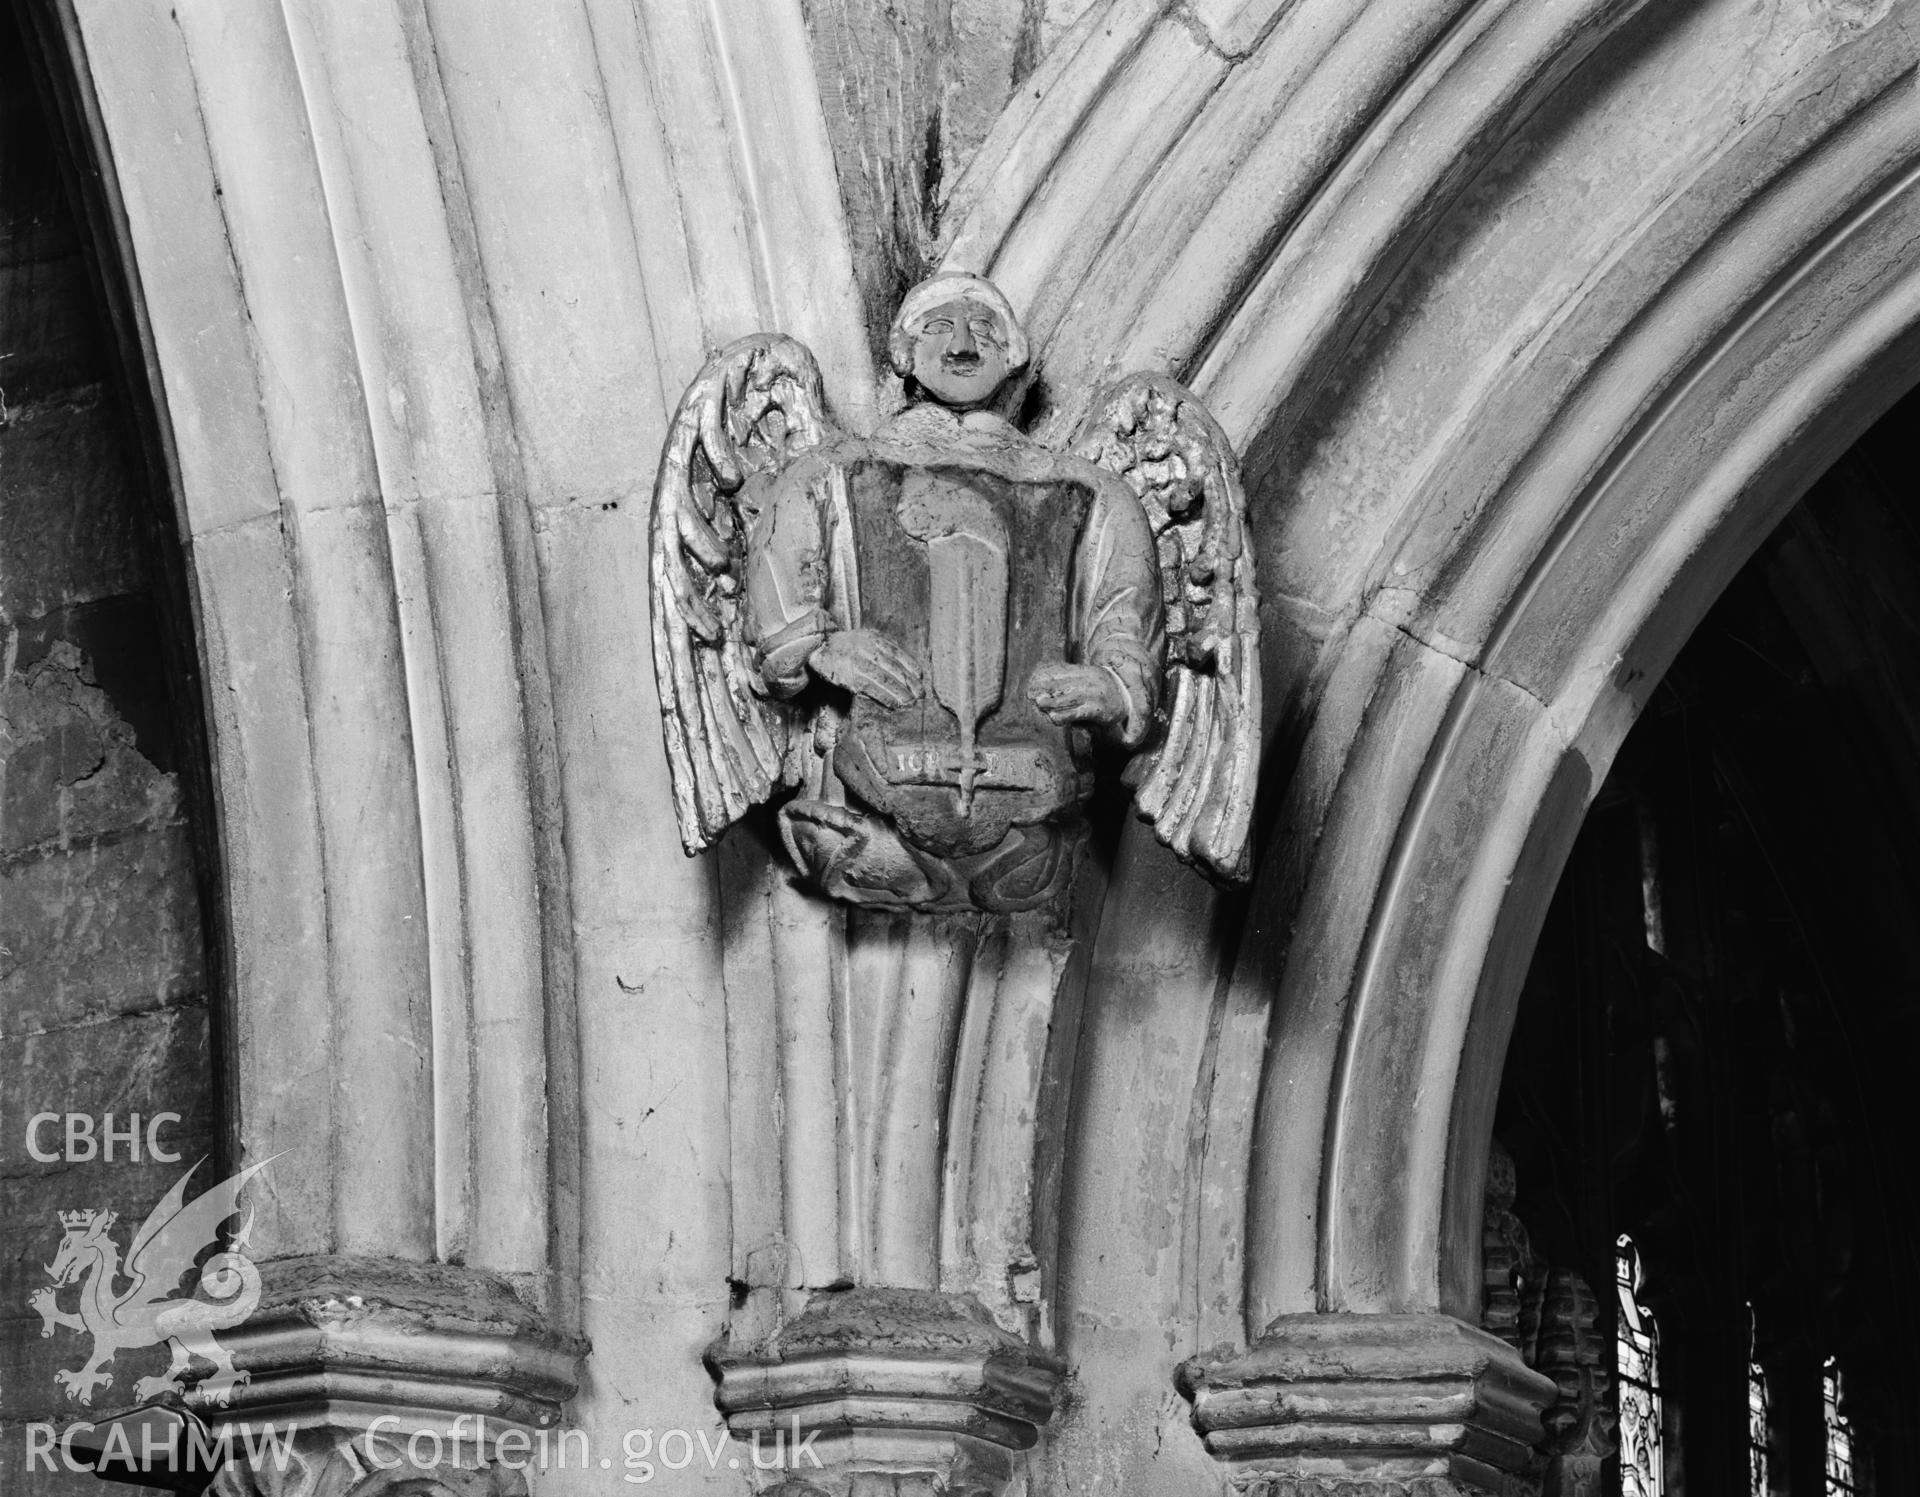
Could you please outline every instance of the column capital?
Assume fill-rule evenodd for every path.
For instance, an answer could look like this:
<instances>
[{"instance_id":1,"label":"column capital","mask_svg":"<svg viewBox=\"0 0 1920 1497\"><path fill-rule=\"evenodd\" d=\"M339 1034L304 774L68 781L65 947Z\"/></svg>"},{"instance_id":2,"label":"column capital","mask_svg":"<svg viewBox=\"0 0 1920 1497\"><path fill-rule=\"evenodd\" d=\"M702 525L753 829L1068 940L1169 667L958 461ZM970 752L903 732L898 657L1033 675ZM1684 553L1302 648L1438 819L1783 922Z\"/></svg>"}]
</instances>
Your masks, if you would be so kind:
<instances>
[{"instance_id":1,"label":"column capital","mask_svg":"<svg viewBox=\"0 0 1920 1497\"><path fill-rule=\"evenodd\" d=\"M1250 1349L1193 1358L1180 1369L1180 1385L1194 1405L1194 1421L1210 1453L1228 1467L1235 1490L1263 1497L1448 1497L1473 1488L1502 1493L1532 1489L1528 1477L1542 1433L1541 1410L1557 1396L1553 1382L1525 1365L1518 1352L1496 1337L1441 1314L1299 1314L1278 1317Z\"/></svg>"},{"instance_id":2,"label":"column capital","mask_svg":"<svg viewBox=\"0 0 1920 1497\"><path fill-rule=\"evenodd\" d=\"M223 1469L211 1489L212 1497L527 1497L529 1487L523 1470L512 1466L456 1464L443 1460L417 1467L407 1458L405 1443L380 1436L348 1436L312 1427L294 1434L285 1453L256 1461L236 1460Z\"/></svg>"},{"instance_id":3,"label":"column capital","mask_svg":"<svg viewBox=\"0 0 1920 1497\"><path fill-rule=\"evenodd\" d=\"M736 1438L765 1443L779 1436L801 1441L818 1464L787 1445L783 1484L841 1496L850 1491L998 1493L1012 1480L1015 1455L1032 1447L1049 1419L1064 1366L1003 1328L970 1296L888 1288L817 1292L798 1316L758 1343L742 1345L724 1337L708 1354L719 1383L716 1400Z\"/></svg>"},{"instance_id":4,"label":"column capital","mask_svg":"<svg viewBox=\"0 0 1920 1497\"><path fill-rule=\"evenodd\" d=\"M286 1473L253 1472L253 1479L290 1491L352 1492L377 1490L391 1469L384 1460L365 1459L366 1451L405 1447L416 1434L434 1453L429 1472L406 1466L410 1477L430 1475L449 1491L517 1490L512 1465L495 1470L501 1436L520 1431L523 1455L534 1433L557 1428L577 1387L586 1341L551 1328L540 1310L500 1276L454 1266L317 1255L264 1262L260 1306L246 1324L220 1335L236 1374L226 1386L204 1382L187 1390L187 1404L212 1425L291 1431L300 1457L298 1479L288 1487Z\"/></svg>"}]
</instances>

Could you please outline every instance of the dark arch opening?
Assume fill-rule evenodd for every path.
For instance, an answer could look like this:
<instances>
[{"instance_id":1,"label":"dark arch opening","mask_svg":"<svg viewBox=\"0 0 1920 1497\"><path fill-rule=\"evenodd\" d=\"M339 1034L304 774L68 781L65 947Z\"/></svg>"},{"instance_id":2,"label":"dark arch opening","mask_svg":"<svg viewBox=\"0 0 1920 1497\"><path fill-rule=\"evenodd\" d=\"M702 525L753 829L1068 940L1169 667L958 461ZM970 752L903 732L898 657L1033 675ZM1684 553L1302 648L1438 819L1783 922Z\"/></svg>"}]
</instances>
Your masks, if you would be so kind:
<instances>
[{"instance_id":1,"label":"dark arch opening","mask_svg":"<svg viewBox=\"0 0 1920 1497\"><path fill-rule=\"evenodd\" d=\"M1572 1272L1594 1291L1592 1333L1609 1360L1615 1323L1614 1241L1627 1232L1644 1260L1644 1300L1659 1318L1671 1440L1690 1497L1748 1493L1749 1349L1765 1372L1774 1491L1825 1493L1822 1366L1836 1357L1878 1492L1906 1491L1920 1476L1911 1410L1920 1402L1920 1303L1920 1193L1913 1174L1912 1060L1920 1038L1920 684L1920 525L1905 490L1920 454L1920 391L1895 407L1826 473L1740 572L1691 638L1619 754L1562 875L1519 1002L1496 1115L1495 1146L1514 1162L1511 1187L1493 1170L1486 1249L1488 1324L1542 1356L1544 1299Z\"/></svg>"}]
</instances>

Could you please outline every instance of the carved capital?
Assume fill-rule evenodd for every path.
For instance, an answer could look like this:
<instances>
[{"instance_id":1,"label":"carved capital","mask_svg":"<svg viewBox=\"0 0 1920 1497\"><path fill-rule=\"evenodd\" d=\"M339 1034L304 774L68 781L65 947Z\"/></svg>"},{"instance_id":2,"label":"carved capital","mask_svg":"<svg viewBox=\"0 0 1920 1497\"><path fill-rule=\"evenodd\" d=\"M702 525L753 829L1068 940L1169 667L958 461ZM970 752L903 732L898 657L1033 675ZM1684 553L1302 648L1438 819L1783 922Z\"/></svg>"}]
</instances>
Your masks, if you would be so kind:
<instances>
[{"instance_id":1,"label":"carved capital","mask_svg":"<svg viewBox=\"0 0 1920 1497\"><path fill-rule=\"evenodd\" d=\"M1233 1479L1231 1486L1237 1497L1477 1497L1476 1489L1465 1487L1447 1477L1420 1477L1409 1480L1389 1479L1257 1475Z\"/></svg>"},{"instance_id":2,"label":"carved capital","mask_svg":"<svg viewBox=\"0 0 1920 1497\"><path fill-rule=\"evenodd\" d=\"M230 1387L204 1383L187 1392L187 1402L218 1434L231 1436L233 1455L216 1488L232 1497L369 1497L392 1489L457 1497L520 1497L527 1490L523 1472L533 1434L559 1426L565 1403L576 1391L585 1342L550 1330L541 1314L502 1279L471 1270L391 1261L320 1257L282 1259L262 1265L262 1306L245 1325L220 1336L237 1373Z\"/></svg>"},{"instance_id":3,"label":"carved capital","mask_svg":"<svg viewBox=\"0 0 1920 1497\"><path fill-rule=\"evenodd\" d=\"M1305 1315L1278 1317L1246 1352L1197 1358L1181 1368L1182 1387L1193 1402L1195 1423L1211 1453L1230 1468L1234 1488L1265 1497L1451 1497L1463 1491L1529 1491L1536 1447L1542 1438L1541 1411L1557 1394L1552 1381L1526 1367L1515 1350L1498 1338L1443 1315Z\"/></svg>"},{"instance_id":4,"label":"carved capital","mask_svg":"<svg viewBox=\"0 0 1920 1497\"><path fill-rule=\"evenodd\" d=\"M783 1465L765 1478L787 1497L821 1493L836 1497L906 1497L914 1493L1000 1493L1012 1479L1018 1454L1032 1447L1051 1416L1062 1365L998 1325L970 1296L895 1289L856 1289L815 1294L801 1314L758 1344L741 1345L724 1338L708 1355L719 1382L716 1400L732 1432L772 1465L776 1440L784 1442Z\"/></svg>"},{"instance_id":5,"label":"carved capital","mask_svg":"<svg viewBox=\"0 0 1920 1497\"><path fill-rule=\"evenodd\" d=\"M1617 1449L1611 1392L1613 1347L1599 1328L1599 1303L1580 1274L1570 1269L1555 1268L1549 1274L1540 1300L1538 1346L1532 1363L1555 1383L1559 1396L1544 1414L1547 1462L1542 1487L1544 1497L1586 1497L1601 1490L1603 1464Z\"/></svg>"},{"instance_id":6,"label":"carved capital","mask_svg":"<svg viewBox=\"0 0 1920 1497\"><path fill-rule=\"evenodd\" d=\"M297 1432L284 1453L275 1451L255 1460L239 1456L222 1470L211 1489L215 1497L389 1497L525 1497L529 1490L524 1472L501 1465L462 1465L443 1459L417 1465L407 1456L405 1442L361 1434L353 1438L318 1426Z\"/></svg>"}]
</instances>

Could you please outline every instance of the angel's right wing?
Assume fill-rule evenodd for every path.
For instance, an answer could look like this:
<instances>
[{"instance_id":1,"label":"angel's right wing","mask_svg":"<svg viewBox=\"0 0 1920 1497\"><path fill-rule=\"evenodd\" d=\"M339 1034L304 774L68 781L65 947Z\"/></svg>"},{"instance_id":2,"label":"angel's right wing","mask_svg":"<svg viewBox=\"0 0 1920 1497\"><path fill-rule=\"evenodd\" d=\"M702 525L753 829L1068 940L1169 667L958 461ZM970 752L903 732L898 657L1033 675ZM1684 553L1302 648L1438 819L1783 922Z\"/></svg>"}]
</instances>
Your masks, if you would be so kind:
<instances>
[{"instance_id":1,"label":"angel's right wing","mask_svg":"<svg viewBox=\"0 0 1920 1497\"><path fill-rule=\"evenodd\" d=\"M794 709L767 696L746 632L741 572L754 506L755 476L772 475L827 435L821 375L807 347L789 337L759 333L734 342L709 359L678 405L655 486L650 536L653 652L675 807L683 844L690 855L705 849L738 817L781 785Z\"/></svg>"}]
</instances>

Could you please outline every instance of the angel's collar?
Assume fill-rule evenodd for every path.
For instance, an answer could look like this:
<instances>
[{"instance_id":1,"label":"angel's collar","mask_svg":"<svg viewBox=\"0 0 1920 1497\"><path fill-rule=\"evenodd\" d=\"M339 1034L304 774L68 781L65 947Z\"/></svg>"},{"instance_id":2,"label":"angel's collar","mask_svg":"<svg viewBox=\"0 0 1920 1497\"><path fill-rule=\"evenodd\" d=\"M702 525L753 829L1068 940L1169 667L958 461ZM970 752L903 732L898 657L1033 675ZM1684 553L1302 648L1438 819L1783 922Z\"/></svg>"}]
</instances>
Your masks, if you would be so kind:
<instances>
[{"instance_id":1,"label":"angel's collar","mask_svg":"<svg viewBox=\"0 0 1920 1497\"><path fill-rule=\"evenodd\" d=\"M995 411L981 410L959 413L933 402L923 401L909 406L888 420L876 435L884 439L906 442L951 441L957 436L963 441L970 437L985 438L991 441L1023 440L1017 428Z\"/></svg>"},{"instance_id":2,"label":"angel's collar","mask_svg":"<svg viewBox=\"0 0 1920 1497\"><path fill-rule=\"evenodd\" d=\"M994 474L1013 482L1051 482L1078 472L1073 460L1036 443L1003 418L989 410L962 414L928 403L910 407L887 421L873 437L857 446L861 453L906 466L956 466Z\"/></svg>"}]
</instances>

